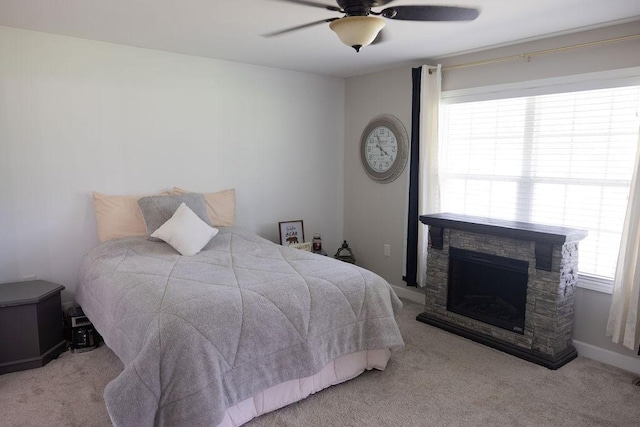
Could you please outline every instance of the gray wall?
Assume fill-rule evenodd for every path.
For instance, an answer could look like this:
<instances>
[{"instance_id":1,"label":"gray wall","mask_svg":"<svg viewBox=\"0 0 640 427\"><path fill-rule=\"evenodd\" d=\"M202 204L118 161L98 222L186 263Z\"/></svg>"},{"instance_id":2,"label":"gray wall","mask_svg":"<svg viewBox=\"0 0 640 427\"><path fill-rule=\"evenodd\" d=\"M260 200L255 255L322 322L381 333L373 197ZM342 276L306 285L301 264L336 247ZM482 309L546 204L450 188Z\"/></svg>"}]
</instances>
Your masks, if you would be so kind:
<instances>
[{"instance_id":1,"label":"gray wall","mask_svg":"<svg viewBox=\"0 0 640 427\"><path fill-rule=\"evenodd\" d=\"M381 184L373 181L367 176L362 167L359 154L361 133L372 118L383 113L391 113L400 119L410 136L411 112L411 68L401 68L385 72L347 79L346 90L345 117L345 236L354 252L358 264L379 274L395 285L401 285L403 272L402 255L405 246L403 232L406 222L407 188L407 168L393 183ZM384 256L384 244L389 244L391 249L389 258Z\"/></svg>"},{"instance_id":2,"label":"gray wall","mask_svg":"<svg viewBox=\"0 0 640 427\"><path fill-rule=\"evenodd\" d=\"M411 67L407 66L378 73L350 78L346 80L345 136L345 233L361 264L383 276L405 294L410 291L401 280L403 267L403 229L406 216L407 170L394 183L385 185L377 184L368 179L360 164L358 149L361 132L371 118L380 113L391 113L401 119L407 129L411 127ZM575 50L511 62L443 72L443 90L460 89L640 66L640 40L635 40ZM428 60L418 63L453 65L595 41L639 33L640 21L615 26L453 57ZM623 356L635 357L635 353L619 345L614 344L604 335L611 296L604 293L579 288L576 293L576 318L574 336L575 340ZM383 246L386 242L392 245L391 257L383 257Z\"/></svg>"},{"instance_id":3,"label":"gray wall","mask_svg":"<svg viewBox=\"0 0 640 427\"><path fill-rule=\"evenodd\" d=\"M626 68L640 65L640 39L588 47L519 60L443 72L443 90L451 90L548 78ZM640 21L535 41L511 46L458 56L436 59L427 63L440 63L444 66L462 64L483 60L492 59L544 50L593 42L631 35L640 34Z\"/></svg>"}]
</instances>

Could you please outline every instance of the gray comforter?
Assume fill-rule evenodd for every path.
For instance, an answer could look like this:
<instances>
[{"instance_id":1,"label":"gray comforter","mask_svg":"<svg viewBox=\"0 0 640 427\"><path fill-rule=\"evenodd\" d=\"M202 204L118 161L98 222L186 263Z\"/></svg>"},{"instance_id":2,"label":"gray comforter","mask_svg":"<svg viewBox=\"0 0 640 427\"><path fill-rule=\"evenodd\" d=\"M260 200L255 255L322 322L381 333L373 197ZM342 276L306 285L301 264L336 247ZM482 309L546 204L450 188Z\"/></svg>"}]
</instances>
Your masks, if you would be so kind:
<instances>
[{"instance_id":1,"label":"gray comforter","mask_svg":"<svg viewBox=\"0 0 640 427\"><path fill-rule=\"evenodd\" d=\"M388 283L370 271L326 257L277 245L242 229L226 227L195 257L182 257L166 243L137 238L108 241L93 249L85 258L79 276L76 298L109 346L124 363L124 371L106 387L105 399L110 416L117 426L176 425L217 425L228 408L275 384L314 374L330 361L347 354L363 350L400 347L404 344L394 317L402 305Z\"/></svg>"}]
</instances>

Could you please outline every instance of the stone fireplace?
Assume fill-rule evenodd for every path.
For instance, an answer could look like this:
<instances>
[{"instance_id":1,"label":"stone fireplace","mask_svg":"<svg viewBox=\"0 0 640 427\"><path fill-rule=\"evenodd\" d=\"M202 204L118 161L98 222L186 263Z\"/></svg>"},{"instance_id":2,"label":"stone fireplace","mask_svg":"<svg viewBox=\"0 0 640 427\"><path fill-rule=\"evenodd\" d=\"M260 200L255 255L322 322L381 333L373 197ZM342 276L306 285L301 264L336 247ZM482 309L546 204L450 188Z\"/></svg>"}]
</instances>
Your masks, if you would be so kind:
<instances>
[{"instance_id":1,"label":"stone fireplace","mask_svg":"<svg viewBox=\"0 0 640 427\"><path fill-rule=\"evenodd\" d=\"M578 263L578 243L588 234L584 230L450 214L421 215L420 221L429 226L429 246L427 258L427 281L425 289L425 310L416 319L552 369L557 369L577 356L572 340L574 309L573 291L577 281Z\"/></svg>"}]
</instances>

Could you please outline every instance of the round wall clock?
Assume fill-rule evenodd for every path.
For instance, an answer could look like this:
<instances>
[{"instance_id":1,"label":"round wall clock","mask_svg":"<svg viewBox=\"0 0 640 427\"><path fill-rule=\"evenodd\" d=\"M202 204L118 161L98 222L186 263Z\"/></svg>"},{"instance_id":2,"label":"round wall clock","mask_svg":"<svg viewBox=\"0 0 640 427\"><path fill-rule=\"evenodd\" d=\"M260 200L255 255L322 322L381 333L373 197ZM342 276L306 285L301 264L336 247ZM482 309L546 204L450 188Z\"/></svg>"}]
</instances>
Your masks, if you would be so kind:
<instances>
[{"instance_id":1,"label":"round wall clock","mask_svg":"<svg viewBox=\"0 0 640 427\"><path fill-rule=\"evenodd\" d=\"M374 118L366 127L361 135L360 154L363 167L370 178L381 183L388 183L394 181L402 172L406 165L408 157L408 136L406 130L400 120L388 113Z\"/></svg>"}]
</instances>

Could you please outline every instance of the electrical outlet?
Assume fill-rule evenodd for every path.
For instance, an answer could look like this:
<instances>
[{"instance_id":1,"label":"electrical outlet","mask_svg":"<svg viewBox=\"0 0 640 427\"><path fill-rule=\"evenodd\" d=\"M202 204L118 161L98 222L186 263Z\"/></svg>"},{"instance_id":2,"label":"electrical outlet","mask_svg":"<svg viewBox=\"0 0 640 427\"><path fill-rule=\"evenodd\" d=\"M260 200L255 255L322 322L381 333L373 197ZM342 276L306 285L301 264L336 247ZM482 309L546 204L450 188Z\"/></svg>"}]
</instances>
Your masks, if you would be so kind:
<instances>
[{"instance_id":1,"label":"electrical outlet","mask_svg":"<svg viewBox=\"0 0 640 427\"><path fill-rule=\"evenodd\" d=\"M390 257L390 245L388 244L384 244L384 256L389 257Z\"/></svg>"},{"instance_id":2,"label":"electrical outlet","mask_svg":"<svg viewBox=\"0 0 640 427\"><path fill-rule=\"evenodd\" d=\"M24 276L22 277L22 281L33 281L37 280L37 276L35 275L27 275L29 276Z\"/></svg>"}]
</instances>

